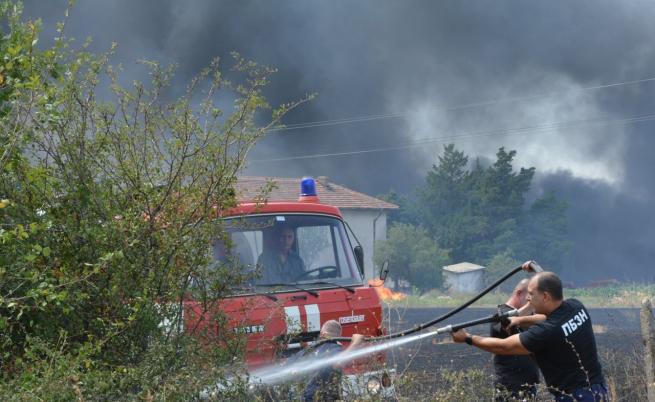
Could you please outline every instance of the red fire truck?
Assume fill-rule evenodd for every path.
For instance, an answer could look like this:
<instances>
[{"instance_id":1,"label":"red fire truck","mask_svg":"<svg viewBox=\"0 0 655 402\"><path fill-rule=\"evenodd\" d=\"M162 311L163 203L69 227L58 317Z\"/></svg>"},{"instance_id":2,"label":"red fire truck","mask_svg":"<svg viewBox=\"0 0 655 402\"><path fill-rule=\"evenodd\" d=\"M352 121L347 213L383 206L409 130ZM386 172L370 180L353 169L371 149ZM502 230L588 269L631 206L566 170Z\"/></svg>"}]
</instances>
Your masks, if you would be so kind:
<instances>
[{"instance_id":1,"label":"red fire truck","mask_svg":"<svg viewBox=\"0 0 655 402\"><path fill-rule=\"evenodd\" d=\"M246 337L245 357L247 366L251 370L279 361L314 343L317 339L322 324L329 320L336 320L341 323L343 330L342 336L348 337L356 333L372 336L384 335L382 306L375 289L366 284L363 277L363 251L344 222L338 208L320 203L316 193L314 179L304 178L301 183L301 195L297 202L271 202L264 204L244 203L222 216L229 238L227 248L223 242L215 242L214 253L216 260L238 261L239 266L255 273L249 281L220 302L219 309L226 318L229 328ZM391 392L393 371L384 368L384 355L377 355L344 368L344 392L361 396L368 394L384 395ZM184 328L199 331L208 324L198 323L205 313L199 303L185 302Z\"/></svg>"}]
</instances>

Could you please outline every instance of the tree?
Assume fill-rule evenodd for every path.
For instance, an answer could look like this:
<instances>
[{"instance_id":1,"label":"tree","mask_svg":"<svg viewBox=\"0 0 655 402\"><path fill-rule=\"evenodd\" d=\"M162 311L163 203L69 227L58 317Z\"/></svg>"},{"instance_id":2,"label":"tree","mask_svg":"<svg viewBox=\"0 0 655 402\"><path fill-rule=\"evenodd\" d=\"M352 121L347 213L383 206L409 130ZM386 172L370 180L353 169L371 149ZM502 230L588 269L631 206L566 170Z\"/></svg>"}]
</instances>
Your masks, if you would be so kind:
<instances>
[{"instance_id":1,"label":"tree","mask_svg":"<svg viewBox=\"0 0 655 402\"><path fill-rule=\"evenodd\" d=\"M375 251L375 263L380 266L385 260L389 261L390 276L394 278L406 280L421 291L442 287L442 267L449 262L448 251L440 248L436 242L430 238L426 230L419 227L407 224L397 223L390 227L387 240L379 242Z\"/></svg>"},{"instance_id":2,"label":"tree","mask_svg":"<svg viewBox=\"0 0 655 402\"><path fill-rule=\"evenodd\" d=\"M387 223L389 226L396 222L410 223L411 224L418 225L421 220L421 215L418 211L418 206L416 200L402 195L392 189L388 193L378 195L375 197L393 204L398 205L399 209L390 210L387 214Z\"/></svg>"},{"instance_id":3,"label":"tree","mask_svg":"<svg viewBox=\"0 0 655 402\"><path fill-rule=\"evenodd\" d=\"M496 162L485 170L477 184L476 191L480 198L479 207L479 212L485 216L488 223L488 232L483 240L474 247L475 254L484 260L509 248L513 248L518 240L519 225L518 221L522 215L525 204L525 197L530 188L531 181L534 175L534 168L525 169L521 168L518 174L514 172L512 164L516 151L506 152L502 146L496 154L497 158Z\"/></svg>"},{"instance_id":4,"label":"tree","mask_svg":"<svg viewBox=\"0 0 655 402\"><path fill-rule=\"evenodd\" d=\"M566 213L568 208L568 203L557 198L554 192L547 192L533 203L523 217L520 230L521 248L516 247L526 256L535 256L545 268L557 271L561 270L563 261L570 251L571 243L567 237L568 229Z\"/></svg>"},{"instance_id":5,"label":"tree","mask_svg":"<svg viewBox=\"0 0 655 402\"><path fill-rule=\"evenodd\" d=\"M429 231L432 236L444 247L451 250L451 256L455 259L464 258L467 245L475 241L486 229L486 222L484 217L478 216L474 213L476 203L475 194L470 191L472 179L468 171L468 157L462 152L456 150L452 143L444 147L443 155L438 158L439 164L433 165L426 178L426 186L418 192L419 211L423 219L418 219Z\"/></svg>"},{"instance_id":6,"label":"tree","mask_svg":"<svg viewBox=\"0 0 655 402\"><path fill-rule=\"evenodd\" d=\"M458 212L466 202L466 180L468 176L467 164L469 159L460 151L455 150L454 145L450 144L444 147L443 155L438 157L439 164L433 165L426 178L426 187L419 192L419 198L425 207L424 213L428 217L427 221L431 229L438 233L442 233L441 238L447 229L442 226L450 219L451 214Z\"/></svg>"},{"instance_id":7,"label":"tree","mask_svg":"<svg viewBox=\"0 0 655 402\"><path fill-rule=\"evenodd\" d=\"M480 245L488 238L493 228L484 203L484 194L482 189L487 181L487 171L483 170L477 161L473 170L469 171L468 163L469 159L464 153L455 149L454 144L450 144L444 147L443 155L438 158L439 162L428 173L426 179L426 187L419 192L420 211L425 215L424 225L429 229L431 234L438 242L451 251L451 255L454 260L470 260L474 259L470 252L472 245Z\"/></svg>"},{"instance_id":8,"label":"tree","mask_svg":"<svg viewBox=\"0 0 655 402\"><path fill-rule=\"evenodd\" d=\"M521 263L513 255L512 251L507 250L493 256L486 264L486 268L485 281L488 286L493 283L509 272L510 269L517 267ZM511 282L505 282L498 288L505 291L512 291L516 284Z\"/></svg>"},{"instance_id":9,"label":"tree","mask_svg":"<svg viewBox=\"0 0 655 402\"><path fill-rule=\"evenodd\" d=\"M204 349L171 327L164 334L158 324L164 320L179 323L179 302L191 293L209 309L247 274L231 266L210 264L212 239L225 237L217 214L235 204L234 183L249 150L285 113L305 100L279 106L262 126L262 112L271 109L261 93L274 70L235 56L227 81L217 59L197 76L179 98L168 101L162 95L173 78L172 69L145 61L153 81L125 88L119 84L120 70L109 65L110 52L99 55L74 49L61 24L53 48L38 49L39 22L21 22L21 4L3 0L0 5L3 56L0 66L0 278L0 360L5 377L13 380L0 387L0 393L25 391L37 396L47 386L81 399L85 392L101 392L110 399L137 393L160 392L174 399L186 399L218 374L215 364L230 357L223 348ZM216 99L233 98L233 109L225 112L215 106ZM100 98L98 89L108 81L112 96ZM52 360L59 362L63 378L49 365ZM233 340L222 331L224 344ZM106 373L95 378L93 369ZM73 388L70 376L78 378ZM50 378L61 387L42 379Z\"/></svg>"},{"instance_id":10,"label":"tree","mask_svg":"<svg viewBox=\"0 0 655 402\"><path fill-rule=\"evenodd\" d=\"M516 173L512 163L517 151L507 151L502 147L497 151L495 163L483 168L478 159L469 167L469 158L451 144L444 147L443 153L427 175L425 187L418 192L417 205L410 220L402 218L408 215L407 211L399 213L401 222L419 222L439 244L448 249L454 261L469 261L487 264L499 255L509 255L517 259L536 258L548 263L554 269L558 269L568 249L566 237L566 204L558 200L554 194L543 197L531 205L526 205L526 199L535 172L535 168L522 168Z\"/></svg>"}]
</instances>

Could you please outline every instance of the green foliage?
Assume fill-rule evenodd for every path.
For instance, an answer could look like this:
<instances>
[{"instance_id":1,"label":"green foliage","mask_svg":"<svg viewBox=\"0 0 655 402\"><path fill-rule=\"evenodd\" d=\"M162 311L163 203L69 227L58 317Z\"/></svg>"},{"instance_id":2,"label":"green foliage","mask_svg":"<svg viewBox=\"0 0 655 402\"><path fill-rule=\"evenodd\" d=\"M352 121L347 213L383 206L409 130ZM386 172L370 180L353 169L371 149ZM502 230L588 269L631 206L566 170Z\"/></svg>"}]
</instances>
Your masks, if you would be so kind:
<instances>
[{"instance_id":1,"label":"green foliage","mask_svg":"<svg viewBox=\"0 0 655 402\"><path fill-rule=\"evenodd\" d=\"M421 291L433 288L439 288L442 284L442 266L449 260L448 251L440 248L436 242L432 240L425 229L407 224L398 223L391 226L386 241L379 242L375 251L375 263L381 265L385 260L389 260L390 277L407 280Z\"/></svg>"},{"instance_id":2,"label":"green foliage","mask_svg":"<svg viewBox=\"0 0 655 402\"><path fill-rule=\"evenodd\" d=\"M590 305L598 307L640 307L642 302L646 298L652 298L655 293L655 285L651 284L643 284L633 283L631 284L626 284L588 288L564 289L564 296L568 298L576 298L582 301L586 305Z\"/></svg>"},{"instance_id":3,"label":"green foliage","mask_svg":"<svg viewBox=\"0 0 655 402\"><path fill-rule=\"evenodd\" d=\"M409 223L415 225L419 225L422 220L418 219L421 215L417 209L417 205L416 201L400 194L393 190L391 190L387 193L377 195L376 198L378 198L398 206L399 208L387 212L387 224L390 226L396 222Z\"/></svg>"},{"instance_id":4,"label":"green foliage","mask_svg":"<svg viewBox=\"0 0 655 402\"><path fill-rule=\"evenodd\" d=\"M240 344L222 336L219 344L201 347L179 333L173 324L164 334L158 324L164 320L179 324L181 298L192 296L210 310L231 285L238 284L247 274L231 267L211 265L210 240L225 236L216 216L235 204L234 182L249 150L283 114L305 100L280 106L263 126L262 111L271 110L261 92L274 70L235 56L227 81L217 60L199 74L178 99L163 96L173 78L172 69L145 60L152 82L121 86L119 69L109 65L110 53L95 55L82 48L75 50L60 24L53 47L44 50L37 47L40 22L21 22L21 3L0 0L0 27L9 29L0 38L0 243L0 363L3 374L20 393L13 396L18 399L49 398L57 388L63 389L59 399L73 399L87 388L99 393L104 382L108 393L128 390L135 395L145 392L174 396L174 381L181 376L208 380L198 372L205 356L214 356L213 365L238 357ZM213 102L223 98L234 99L232 111L223 112ZM66 382L74 377L84 384L76 389ZM98 95L107 86L112 90L110 95ZM208 377L220 375L207 369Z\"/></svg>"},{"instance_id":5,"label":"green foliage","mask_svg":"<svg viewBox=\"0 0 655 402\"><path fill-rule=\"evenodd\" d=\"M441 308L450 307L456 307L460 306L471 299L472 295L468 293L451 293L445 290L433 289L419 296L414 295L410 295L401 302L394 303L397 305L410 308L417 307L437 307ZM510 294L502 292L491 292L484 296L475 303L475 307L494 307L505 302L509 298Z\"/></svg>"},{"instance_id":6,"label":"green foliage","mask_svg":"<svg viewBox=\"0 0 655 402\"><path fill-rule=\"evenodd\" d=\"M25 354L15 366L16 374L0 384L0 393L5 401L30 401L37 400L60 401L83 400L163 401L172 400L191 400L211 385L223 384L224 390L219 396L225 400L245 400L247 391L243 381L228 384L225 379L229 375L215 362L223 362L228 360L221 349L214 348L211 353L195 344L191 337L177 344L169 342L153 342L135 364L112 366L98 364L90 350L82 350L77 353L69 353L66 339L62 337L56 344L48 344L36 339L30 340Z\"/></svg>"},{"instance_id":7,"label":"green foliage","mask_svg":"<svg viewBox=\"0 0 655 402\"><path fill-rule=\"evenodd\" d=\"M485 278L485 282L489 285L501 278L504 275L512 268L516 267L522 263L514 258L509 250L504 252L497 254L490 259L486 266ZM516 284L515 282L507 281L496 289L507 291L510 293Z\"/></svg>"},{"instance_id":8,"label":"green foliage","mask_svg":"<svg viewBox=\"0 0 655 402\"><path fill-rule=\"evenodd\" d=\"M571 242L566 238L567 228L567 221L566 214L568 203L557 198L553 192L547 192L535 201L523 216L520 232L521 245L520 249L525 256L539 256L538 261L546 267L561 268L563 258L570 252Z\"/></svg>"},{"instance_id":9,"label":"green foliage","mask_svg":"<svg viewBox=\"0 0 655 402\"><path fill-rule=\"evenodd\" d=\"M468 261L489 264L499 255L503 255L513 261L531 258L541 261L550 269L559 270L570 245L566 239L567 228L565 216L567 205L551 193L545 194L530 205L526 205L526 198L535 170L522 168L515 173L512 162L517 153L500 148L492 165L484 167L477 161L469 168L469 158L451 144L444 147L443 153L427 175L425 188L419 191L415 211L421 211L424 225L432 236L444 247L450 249L453 262ZM409 221L418 221L417 217Z\"/></svg>"},{"instance_id":10,"label":"green foliage","mask_svg":"<svg viewBox=\"0 0 655 402\"><path fill-rule=\"evenodd\" d=\"M488 224L484 217L478 215L475 194L469 192L468 188L475 178L467 171L468 158L451 144L445 147L443 155L439 157L439 165L433 165L426 178L426 186L418 192L418 210L424 214L424 224L435 238L445 247L451 250L451 256L457 261L465 259L465 252L464 245L474 243L488 230Z\"/></svg>"},{"instance_id":11,"label":"green foliage","mask_svg":"<svg viewBox=\"0 0 655 402\"><path fill-rule=\"evenodd\" d=\"M469 157L450 144L445 146L443 152L427 174L425 186L417 190L415 198L401 196L393 191L380 197L401 207L388 217L391 224L408 224L426 229L425 236L429 237L443 249L449 250L449 259L438 263L475 262L488 267L487 281L494 281L521 261L534 258L549 270L559 271L570 248L570 243L567 238L567 203L559 199L551 192L542 195L530 204L526 199L535 172L534 168L522 168L516 173L512 163L517 152L499 148L494 164L484 167L477 161L470 165ZM404 273L409 261L394 257L404 279L417 276ZM389 256L403 254L402 247L395 252L385 251L375 259L379 263ZM416 253L416 243L406 247L406 254ZM411 284L416 285L416 279L411 279Z\"/></svg>"},{"instance_id":12,"label":"green foliage","mask_svg":"<svg viewBox=\"0 0 655 402\"><path fill-rule=\"evenodd\" d=\"M636 308L640 307L643 300L655 294L655 285L637 284L623 284L618 286L590 288L564 289L564 298L577 298L586 306L590 308ZM470 294L450 294L440 290L432 290L420 296L410 295L401 302L388 302L393 305L405 308L418 307L457 307L469 300L471 296ZM500 292L490 292L474 304L479 307L495 307L499 304L504 303L511 295L511 291L516 282L509 281L508 286L500 288ZM507 266L500 270L503 274L507 273Z\"/></svg>"}]
</instances>

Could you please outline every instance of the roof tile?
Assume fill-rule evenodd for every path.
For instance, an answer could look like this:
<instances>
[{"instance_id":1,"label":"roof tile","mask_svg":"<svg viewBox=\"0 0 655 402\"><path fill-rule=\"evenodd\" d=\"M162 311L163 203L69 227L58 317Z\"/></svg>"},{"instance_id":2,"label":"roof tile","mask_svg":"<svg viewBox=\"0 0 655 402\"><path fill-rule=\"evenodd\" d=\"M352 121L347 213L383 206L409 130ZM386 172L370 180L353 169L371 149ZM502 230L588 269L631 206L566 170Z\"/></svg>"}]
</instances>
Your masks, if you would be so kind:
<instances>
[{"instance_id":1,"label":"roof tile","mask_svg":"<svg viewBox=\"0 0 655 402\"><path fill-rule=\"evenodd\" d=\"M332 205L342 209L397 209L398 206L331 182L325 177L320 177L316 179L317 194L322 203ZM264 177L254 176L240 176L237 181L236 188L239 201L244 202L255 200L261 193L261 189L265 187L267 182L271 181L276 185L268 196L268 201L298 201L301 179L297 178Z\"/></svg>"}]
</instances>

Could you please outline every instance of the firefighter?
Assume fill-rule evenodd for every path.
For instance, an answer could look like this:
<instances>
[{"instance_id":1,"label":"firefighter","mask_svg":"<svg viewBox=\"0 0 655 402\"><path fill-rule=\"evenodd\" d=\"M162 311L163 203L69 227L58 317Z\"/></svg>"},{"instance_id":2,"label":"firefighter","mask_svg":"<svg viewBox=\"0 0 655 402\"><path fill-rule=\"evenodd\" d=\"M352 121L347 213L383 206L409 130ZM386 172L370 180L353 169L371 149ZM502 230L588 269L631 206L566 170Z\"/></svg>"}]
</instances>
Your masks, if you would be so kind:
<instances>
[{"instance_id":1,"label":"firefighter","mask_svg":"<svg viewBox=\"0 0 655 402\"><path fill-rule=\"evenodd\" d=\"M535 384L539 383L539 370L533 358L526 355L500 355L496 354L493 358L495 376L494 385L497 391L495 401L516 400L525 397L531 398L537 393ZM515 287L506 303L498 305L499 314L526 306L528 279L522 279ZM519 332L521 328L517 325L509 327L502 322L490 324L490 336L496 338L503 339Z\"/></svg>"},{"instance_id":2,"label":"firefighter","mask_svg":"<svg viewBox=\"0 0 655 402\"><path fill-rule=\"evenodd\" d=\"M341 399L341 366L338 364L321 369L313 374L309 380L303 393L302 402L334 401ZM303 350L291 359L295 360L299 358L313 357L318 359L325 358L344 351L340 343L329 339L341 336L342 328L341 324L335 320L328 320L321 327L319 339L328 340L315 348ZM360 334L353 334L351 344L344 350L349 350L362 344L364 340L364 336Z\"/></svg>"},{"instance_id":3,"label":"firefighter","mask_svg":"<svg viewBox=\"0 0 655 402\"><path fill-rule=\"evenodd\" d=\"M528 302L536 315L513 318L512 325L529 325L526 331L502 339L471 335L462 329L451 334L455 342L465 342L486 351L500 355L522 355L533 354L550 391L558 402L582 401L587 402L604 402L609 400L596 345L589 313L582 303L575 299L563 300L562 281L553 272L539 272L528 282ZM523 267L532 263L528 260Z\"/></svg>"}]
</instances>

